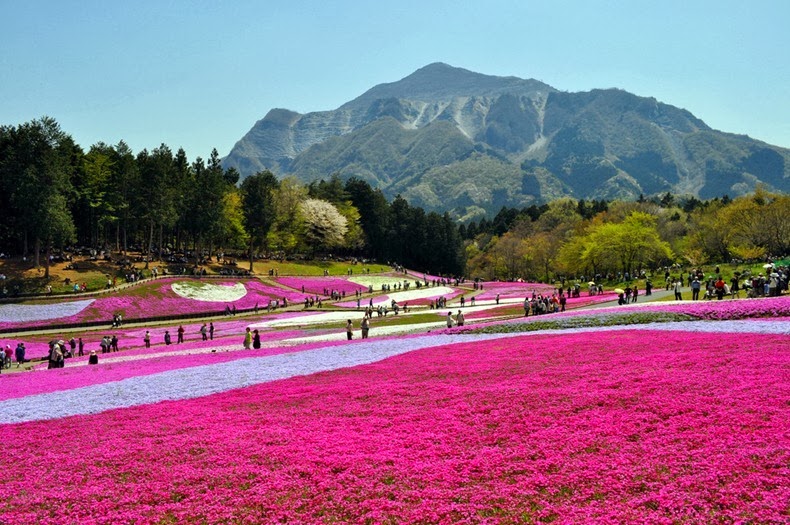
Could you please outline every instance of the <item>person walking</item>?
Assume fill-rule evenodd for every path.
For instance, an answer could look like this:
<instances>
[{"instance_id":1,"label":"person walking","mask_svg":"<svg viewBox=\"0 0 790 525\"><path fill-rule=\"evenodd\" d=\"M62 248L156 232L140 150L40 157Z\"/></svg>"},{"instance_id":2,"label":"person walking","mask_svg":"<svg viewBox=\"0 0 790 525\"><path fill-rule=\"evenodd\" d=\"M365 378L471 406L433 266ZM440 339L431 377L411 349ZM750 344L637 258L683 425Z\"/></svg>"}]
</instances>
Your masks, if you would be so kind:
<instances>
[{"instance_id":1,"label":"person walking","mask_svg":"<svg viewBox=\"0 0 790 525\"><path fill-rule=\"evenodd\" d=\"M346 324L346 328L347 340L352 340L353 338L353 325L352 320L348 319Z\"/></svg>"},{"instance_id":2,"label":"person walking","mask_svg":"<svg viewBox=\"0 0 790 525\"><path fill-rule=\"evenodd\" d=\"M78 356L84 356L84 348L85 344L81 336L78 340Z\"/></svg>"},{"instance_id":3,"label":"person walking","mask_svg":"<svg viewBox=\"0 0 790 525\"><path fill-rule=\"evenodd\" d=\"M446 319L446 324L447 328L452 328L454 324L454 320L453 320L451 312L448 312Z\"/></svg>"},{"instance_id":4,"label":"person walking","mask_svg":"<svg viewBox=\"0 0 790 525\"><path fill-rule=\"evenodd\" d=\"M204 341L208 340L208 332L206 323L203 323L200 329L200 333L201 335L202 341Z\"/></svg>"},{"instance_id":5,"label":"person walking","mask_svg":"<svg viewBox=\"0 0 790 525\"><path fill-rule=\"evenodd\" d=\"M673 286L675 300L682 300L681 287L682 289L682 282L680 278L679 277Z\"/></svg>"},{"instance_id":6,"label":"person walking","mask_svg":"<svg viewBox=\"0 0 790 525\"><path fill-rule=\"evenodd\" d=\"M701 286L699 279L695 276L691 284L692 294L692 300L698 301L700 292Z\"/></svg>"},{"instance_id":7,"label":"person walking","mask_svg":"<svg viewBox=\"0 0 790 525\"><path fill-rule=\"evenodd\" d=\"M260 349L261 347L261 341L259 333L257 329L253 331L253 340L252 345L254 349Z\"/></svg>"},{"instance_id":8,"label":"person walking","mask_svg":"<svg viewBox=\"0 0 790 525\"><path fill-rule=\"evenodd\" d=\"M247 350L251 348L252 340L252 334L251 329L247 326L246 330L243 343L244 349L248 349Z\"/></svg>"}]
</instances>

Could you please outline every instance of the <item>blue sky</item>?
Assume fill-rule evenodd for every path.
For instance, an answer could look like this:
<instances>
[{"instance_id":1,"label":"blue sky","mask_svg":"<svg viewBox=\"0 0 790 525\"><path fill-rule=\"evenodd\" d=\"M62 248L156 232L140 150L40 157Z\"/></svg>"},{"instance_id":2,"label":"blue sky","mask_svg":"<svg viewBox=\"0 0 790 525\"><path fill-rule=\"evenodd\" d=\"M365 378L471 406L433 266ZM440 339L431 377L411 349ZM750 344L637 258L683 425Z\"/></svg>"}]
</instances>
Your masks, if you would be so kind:
<instances>
[{"instance_id":1,"label":"blue sky","mask_svg":"<svg viewBox=\"0 0 790 525\"><path fill-rule=\"evenodd\" d=\"M0 0L0 124L16 125L47 114L87 150L92 143L126 141L135 152L165 143L175 150L182 146L190 158L207 157L214 146L222 156L271 108L280 107L302 112L333 109L377 84L395 81L430 63L439 61L485 74L535 78L567 92L616 87L686 109L716 129L747 135L779 146L790 147L790 2L784 0L588 1L505 0L481 1L261 1L78 1Z\"/></svg>"}]
</instances>

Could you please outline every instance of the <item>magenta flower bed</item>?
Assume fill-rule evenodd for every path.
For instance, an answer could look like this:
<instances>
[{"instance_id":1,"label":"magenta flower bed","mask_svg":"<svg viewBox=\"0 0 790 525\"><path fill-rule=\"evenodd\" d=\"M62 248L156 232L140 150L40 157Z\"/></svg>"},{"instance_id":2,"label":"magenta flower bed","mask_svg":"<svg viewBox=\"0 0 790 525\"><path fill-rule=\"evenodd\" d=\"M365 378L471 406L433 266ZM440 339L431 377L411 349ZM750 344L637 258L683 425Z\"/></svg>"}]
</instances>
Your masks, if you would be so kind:
<instances>
[{"instance_id":1,"label":"magenta flower bed","mask_svg":"<svg viewBox=\"0 0 790 525\"><path fill-rule=\"evenodd\" d=\"M4 525L41 524L177 523L181 524L332 523L787 523L790 497L790 437L786 431L790 413L786 336L726 335L716 338L697 332L626 332L530 337L429 348L366 366L280 381L198 399L118 410L90 416L2 426L4 442L14 444L14 459L0 471L4 494L0 509ZM52 497L52 487L69 487Z\"/></svg>"},{"instance_id":2,"label":"magenta flower bed","mask_svg":"<svg viewBox=\"0 0 790 525\"><path fill-rule=\"evenodd\" d=\"M352 295L357 291L366 292L368 288L342 278L334 277L278 277L273 280L280 284L301 292L303 288L305 294L320 295L330 295L333 290L341 294L344 292L348 295ZM325 290L330 293L324 294ZM304 296L302 296L302 301L304 300Z\"/></svg>"},{"instance_id":3,"label":"magenta flower bed","mask_svg":"<svg viewBox=\"0 0 790 525\"><path fill-rule=\"evenodd\" d=\"M740 319L758 316L776 318L790 316L790 296L786 295L773 298L718 300L708 300L689 302L669 302L653 303L645 307L653 311L684 313L703 319L715 320L720 319Z\"/></svg>"},{"instance_id":4,"label":"magenta flower bed","mask_svg":"<svg viewBox=\"0 0 790 525\"><path fill-rule=\"evenodd\" d=\"M556 288L550 285L542 283L511 282L490 281L492 282L483 282L483 291L476 296L476 300L494 300L499 293L500 299L513 298L518 298L523 299L532 295L533 291L537 294L550 295L555 292Z\"/></svg>"}]
</instances>

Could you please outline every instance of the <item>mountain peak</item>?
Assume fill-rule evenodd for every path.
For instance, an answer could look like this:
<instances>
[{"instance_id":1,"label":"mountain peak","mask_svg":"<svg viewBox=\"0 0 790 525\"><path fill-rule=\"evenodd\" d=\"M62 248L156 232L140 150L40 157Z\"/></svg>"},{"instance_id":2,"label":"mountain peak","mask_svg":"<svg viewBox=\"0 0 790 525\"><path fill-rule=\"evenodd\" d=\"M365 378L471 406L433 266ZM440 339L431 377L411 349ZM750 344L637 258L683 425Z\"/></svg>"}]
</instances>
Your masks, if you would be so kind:
<instances>
[{"instance_id":1,"label":"mountain peak","mask_svg":"<svg viewBox=\"0 0 790 525\"><path fill-rule=\"evenodd\" d=\"M341 107L349 109L354 109L367 106L377 99L406 99L432 103L449 101L458 97L481 96L496 96L506 93L515 93L532 97L554 91L552 87L533 79L522 79L515 77L504 77L481 74L440 62L434 62L419 69L398 81L378 85Z\"/></svg>"}]
</instances>

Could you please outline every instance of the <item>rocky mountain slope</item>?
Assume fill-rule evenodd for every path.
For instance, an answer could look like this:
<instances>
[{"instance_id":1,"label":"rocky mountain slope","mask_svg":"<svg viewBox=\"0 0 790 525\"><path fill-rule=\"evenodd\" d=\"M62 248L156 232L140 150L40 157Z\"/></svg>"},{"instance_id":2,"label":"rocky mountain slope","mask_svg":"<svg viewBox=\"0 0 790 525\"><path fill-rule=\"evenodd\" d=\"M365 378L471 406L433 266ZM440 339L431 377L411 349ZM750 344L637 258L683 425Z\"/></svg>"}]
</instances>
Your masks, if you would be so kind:
<instances>
[{"instance_id":1,"label":"rocky mountain slope","mask_svg":"<svg viewBox=\"0 0 790 525\"><path fill-rule=\"evenodd\" d=\"M383 190L386 196L403 195L412 204L432 210L449 210L461 217L495 212L504 205L521 206L566 195L581 198L634 198L668 191L705 198L727 194L733 196L751 191L759 182L776 191L790 191L790 151L742 136L715 131L689 112L658 101L614 89L575 93L561 92L537 80L489 76L438 63L431 64L398 81L377 86L335 110L303 114L283 109L273 109L234 146L223 164L236 167L243 177L267 168L281 176L292 175L307 182L339 173L343 178L358 177Z\"/></svg>"}]
</instances>

